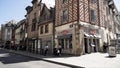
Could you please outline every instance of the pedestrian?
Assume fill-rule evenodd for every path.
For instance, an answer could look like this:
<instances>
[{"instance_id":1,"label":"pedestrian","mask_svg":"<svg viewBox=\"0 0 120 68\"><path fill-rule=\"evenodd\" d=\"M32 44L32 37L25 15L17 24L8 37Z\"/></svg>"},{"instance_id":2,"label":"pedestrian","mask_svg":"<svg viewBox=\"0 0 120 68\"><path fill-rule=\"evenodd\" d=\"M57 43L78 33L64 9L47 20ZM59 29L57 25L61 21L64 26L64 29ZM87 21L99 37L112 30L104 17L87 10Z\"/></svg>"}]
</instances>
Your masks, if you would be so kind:
<instances>
[{"instance_id":1,"label":"pedestrian","mask_svg":"<svg viewBox=\"0 0 120 68\"><path fill-rule=\"evenodd\" d=\"M60 56L60 51L61 50L57 49L57 56Z\"/></svg>"},{"instance_id":2,"label":"pedestrian","mask_svg":"<svg viewBox=\"0 0 120 68\"><path fill-rule=\"evenodd\" d=\"M55 47L53 50L54 52L55 57L57 54L57 48Z\"/></svg>"},{"instance_id":3,"label":"pedestrian","mask_svg":"<svg viewBox=\"0 0 120 68\"><path fill-rule=\"evenodd\" d=\"M60 43L58 47L59 53L59 55L61 55L62 49L61 45Z\"/></svg>"},{"instance_id":4,"label":"pedestrian","mask_svg":"<svg viewBox=\"0 0 120 68\"><path fill-rule=\"evenodd\" d=\"M44 55L45 57L48 51L48 45L46 45L44 51Z\"/></svg>"},{"instance_id":5,"label":"pedestrian","mask_svg":"<svg viewBox=\"0 0 120 68\"><path fill-rule=\"evenodd\" d=\"M108 43L103 43L103 51L106 53L108 50Z\"/></svg>"}]
</instances>

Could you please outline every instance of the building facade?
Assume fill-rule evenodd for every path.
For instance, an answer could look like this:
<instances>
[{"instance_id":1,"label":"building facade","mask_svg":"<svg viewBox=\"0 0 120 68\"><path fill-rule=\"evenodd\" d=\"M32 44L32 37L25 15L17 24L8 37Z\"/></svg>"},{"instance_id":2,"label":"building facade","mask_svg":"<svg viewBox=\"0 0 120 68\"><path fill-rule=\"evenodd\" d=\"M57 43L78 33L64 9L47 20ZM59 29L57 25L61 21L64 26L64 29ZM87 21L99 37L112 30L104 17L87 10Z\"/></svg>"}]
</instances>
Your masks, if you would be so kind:
<instances>
[{"instance_id":1,"label":"building facade","mask_svg":"<svg viewBox=\"0 0 120 68\"><path fill-rule=\"evenodd\" d=\"M1 33L1 29L0 31L0 45L2 44L2 40Z\"/></svg>"},{"instance_id":2,"label":"building facade","mask_svg":"<svg viewBox=\"0 0 120 68\"><path fill-rule=\"evenodd\" d=\"M120 27L119 18L119 14L117 9L115 5L113 0L100 0L99 3L100 7L99 5L100 17L100 29L101 39L100 43L101 47L100 45L101 51L103 48L103 44L106 43L109 45L110 45L110 40L113 40L117 38L116 35L117 32L118 34L119 30L119 25Z\"/></svg>"},{"instance_id":3,"label":"building facade","mask_svg":"<svg viewBox=\"0 0 120 68\"><path fill-rule=\"evenodd\" d=\"M43 3L42 5L41 0L40 1L38 0L32 0L32 6L27 6L26 9L27 12L26 17L27 30L25 31L27 31L26 34L27 38L26 36L27 40L27 50L33 52L37 52L38 50L38 26L39 18L41 11L41 10L43 6Z\"/></svg>"},{"instance_id":4,"label":"building facade","mask_svg":"<svg viewBox=\"0 0 120 68\"><path fill-rule=\"evenodd\" d=\"M17 23L13 20L10 21L5 24L2 24L1 29L2 35L1 33L3 43L2 41L2 45L3 44L5 48L10 48L10 45L13 44L12 40L12 36L13 30L15 26L15 23Z\"/></svg>"},{"instance_id":5,"label":"building facade","mask_svg":"<svg viewBox=\"0 0 120 68\"><path fill-rule=\"evenodd\" d=\"M45 46L48 46L49 50L48 48L49 51L48 51L50 55L53 51L53 29L54 29L53 25L54 21L53 22L54 14L54 8L52 8L48 9L44 3L43 8L41 11L39 22L39 33L38 31L39 37L38 36L39 40L38 42L39 44L39 49L40 47L39 51L40 49L44 50Z\"/></svg>"},{"instance_id":6,"label":"building facade","mask_svg":"<svg viewBox=\"0 0 120 68\"><path fill-rule=\"evenodd\" d=\"M62 50L63 48L62 52L65 53L79 55L86 53L96 52L98 51L100 38L99 29L98 27L100 26L99 17L99 13L98 9L99 5L98 4L98 0L55 0L56 9L56 13L55 30L56 30L55 35L55 40L56 46L61 45L62 45Z\"/></svg>"},{"instance_id":7,"label":"building facade","mask_svg":"<svg viewBox=\"0 0 120 68\"><path fill-rule=\"evenodd\" d=\"M15 30L15 45L21 49L23 49L25 47L24 42L25 44L24 40L25 42L25 21L27 20L24 19L20 21L19 21L16 26L14 30Z\"/></svg>"}]
</instances>

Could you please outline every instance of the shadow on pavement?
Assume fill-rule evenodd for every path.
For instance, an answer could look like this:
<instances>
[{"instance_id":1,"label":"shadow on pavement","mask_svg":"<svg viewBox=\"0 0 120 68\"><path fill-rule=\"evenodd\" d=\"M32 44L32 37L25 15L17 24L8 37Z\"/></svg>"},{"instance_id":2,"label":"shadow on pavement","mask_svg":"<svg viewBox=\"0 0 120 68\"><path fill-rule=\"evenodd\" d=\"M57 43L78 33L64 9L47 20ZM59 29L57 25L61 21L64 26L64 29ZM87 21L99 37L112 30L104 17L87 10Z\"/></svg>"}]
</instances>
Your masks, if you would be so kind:
<instances>
[{"instance_id":1,"label":"shadow on pavement","mask_svg":"<svg viewBox=\"0 0 120 68\"><path fill-rule=\"evenodd\" d=\"M34 58L27 56L17 54L13 53L9 53L8 51L2 50L0 48L0 62L2 62L4 64L10 64L19 63L33 61L43 61L51 63L56 64L63 66L64 66L72 68L85 68L83 67L78 66L67 64L61 63L53 61L46 60L42 58L40 59ZM67 57L67 56L60 56L63 57ZM68 56L68 58L69 57L71 56ZM53 57L52 56L52 58L53 58Z\"/></svg>"},{"instance_id":2,"label":"shadow on pavement","mask_svg":"<svg viewBox=\"0 0 120 68\"><path fill-rule=\"evenodd\" d=\"M105 58L116 58L116 56L105 56Z\"/></svg>"},{"instance_id":3,"label":"shadow on pavement","mask_svg":"<svg viewBox=\"0 0 120 68\"><path fill-rule=\"evenodd\" d=\"M27 57L20 55L16 54L18 55L10 53L9 53L5 51L1 50L0 51L0 62L2 62L4 64L8 64L17 63L24 62L33 61L37 61L38 59Z\"/></svg>"}]
</instances>

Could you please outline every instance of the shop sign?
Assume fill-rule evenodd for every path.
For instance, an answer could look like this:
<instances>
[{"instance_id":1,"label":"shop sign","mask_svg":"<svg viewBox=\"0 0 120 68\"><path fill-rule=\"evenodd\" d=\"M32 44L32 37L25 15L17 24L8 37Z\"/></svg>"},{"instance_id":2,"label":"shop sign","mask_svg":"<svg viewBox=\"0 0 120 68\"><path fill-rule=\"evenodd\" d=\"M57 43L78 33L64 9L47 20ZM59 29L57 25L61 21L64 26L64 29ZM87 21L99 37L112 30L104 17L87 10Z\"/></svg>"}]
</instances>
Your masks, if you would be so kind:
<instances>
[{"instance_id":1,"label":"shop sign","mask_svg":"<svg viewBox=\"0 0 120 68\"><path fill-rule=\"evenodd\" d=\"M69 33L69 31L65 30L60 33L63 35L65 35Z\"/></svg>"},{"instance_id":2,"label":"shop sign","mask_svg":"<svg viewBox=\"0 0 120 68\"><path fill-rule=\"evenodd\" d=\"M90 30L90 34L94 35L95 34L95 30Z\"/></svg>"}]
</instances>

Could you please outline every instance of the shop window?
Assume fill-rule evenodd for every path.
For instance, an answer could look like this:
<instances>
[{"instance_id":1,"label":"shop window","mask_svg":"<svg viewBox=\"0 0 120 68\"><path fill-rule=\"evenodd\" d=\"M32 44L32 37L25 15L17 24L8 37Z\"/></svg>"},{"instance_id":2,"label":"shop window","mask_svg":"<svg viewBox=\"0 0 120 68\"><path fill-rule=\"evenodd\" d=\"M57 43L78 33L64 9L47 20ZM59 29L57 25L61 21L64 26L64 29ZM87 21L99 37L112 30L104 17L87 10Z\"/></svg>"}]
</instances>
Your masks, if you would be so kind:
<instances>
[{"instance_id":1,"label":"shop window","mask_svg":"<svg viewBox=\"0 0 120 68\"><path fill-rule=\"evenodd\" d=\"M58 40L60 45L61 45L62 49L64 49L64 39L60 39Z\"/></svg>"},{"instance_id":2,"label":"shop window","mask_svg":"<svg viewBox=\"0 0 120 68\"><path fill-rule=\"evenodd\" d=\"M64 50L64 39L61 39L61 44L63 45L61 45Z\"/></svg>"},{"instance_id":3,"label":"shop window","mask_svg":"<svg viewBox=\"0 0 120 68\"><path fill-rule=\"evenodd\" d=\"M72 49L73 48L72 45L72 37L69 41L69 48Z\"/></svg>"},{"instance_id":4,"label":"shop window","mask_svg":"<svg viewBox=\"0 0 120 68\"><path fill-rule=\"evenodd\" d=\"M68 49L68 39L65 39L65 47L63 48Z\"/></svg>"}]
</instances>

